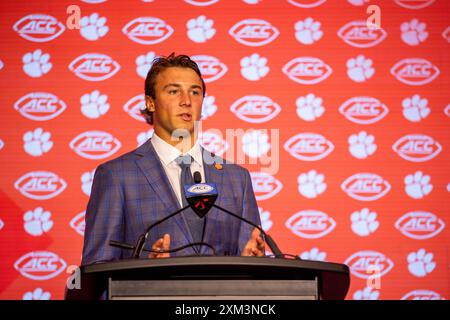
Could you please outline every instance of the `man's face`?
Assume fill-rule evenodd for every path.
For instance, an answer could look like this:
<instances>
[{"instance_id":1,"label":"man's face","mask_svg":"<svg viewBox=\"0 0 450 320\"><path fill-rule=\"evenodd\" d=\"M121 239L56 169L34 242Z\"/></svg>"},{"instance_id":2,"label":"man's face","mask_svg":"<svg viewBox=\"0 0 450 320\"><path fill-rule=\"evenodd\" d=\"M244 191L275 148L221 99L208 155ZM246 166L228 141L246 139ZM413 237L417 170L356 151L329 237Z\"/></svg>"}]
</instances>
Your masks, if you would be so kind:
<instances>
[{"instance_id":1,"label":"man's face","mask_svg":"<svg viewBox=\"0 0 450 320\"><path fill-rule=\"evenodd\" d=\"M156 134L166 141L170 141L173 132L177 129L183 129L188 131L192 136L194 132L194 122L200 120L203 97L203 92L202 83L200 77L191 68L171 67L159 73L156 79L155 91L156 99L146 96L146 103L150 111L154 111L153 116L154 127Z\"/></svg>"}]
</instances>

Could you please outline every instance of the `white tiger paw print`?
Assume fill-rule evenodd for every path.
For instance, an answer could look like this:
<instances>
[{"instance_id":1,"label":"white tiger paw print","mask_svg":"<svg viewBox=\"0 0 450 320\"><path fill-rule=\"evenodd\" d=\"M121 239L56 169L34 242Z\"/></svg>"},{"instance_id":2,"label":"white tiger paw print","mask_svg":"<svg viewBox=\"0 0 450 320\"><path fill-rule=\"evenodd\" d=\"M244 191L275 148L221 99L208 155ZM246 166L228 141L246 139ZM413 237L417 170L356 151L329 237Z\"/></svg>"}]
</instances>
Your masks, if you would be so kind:
<instances>
[{"instance_id":1,"label":"white tiger paw print","mask_svg":"<svg viewBox=\"0 0 450 320\"><path fill-rule=\"evenodd\" d=\"M83 17L80 21L80 34L86 39L90 41L95 41L104 36L109 31L109 27L105 25L107 20L104 16L100 18L98 13L94 13L89 16Z\"/></svg>"},{"instance_id":2,"label":"white tiger paw print","mask_svg":"<svg viewBox=\"0 0 450 320\"><path fill-rule=\"evenodd\" d=\"M303 260L323 261L326 261L326 256L327 256L326 252L322 252L317 248L312 248L311 250L302 252L299 256Z\"/></svg>"},{"instance_id":3,"label":"white tiger paw print","mask_svg":"<svg viewBox=\"0 0 450 320\"><path fill-rule=\"evenodd\" d=\"M273 224L273 222L270 218L270 212L259 207L258 208L261 221L261 228L267 233L272 226Z\"/></svg>"},{"instance_id":4,"label":"white tiger paw print","mask_svg":"<svg viewBox=\"0 0 450 320\"><path fill-rule=\"evenodd\" d=\"M214 21L211 19L207 19L203 14L197 18L190 19L187 23L187 27L188 29L187 34L190 39L195 42L200 43L205 42L210 39L215 35L216 31L213 27Z\"/></svg>"},{"instance_id":5,"label":"white tiger paw print","mask_svg":"<svg viewBox=\"0 0 450 320\"><path fill-rule=\"evenodd\" d=\"M138 147L140 146L153 136L154 132L154 129L151 129L145 132L142 132L137 135L137 141Z\"/></svg>"},{"instance_id":6,"label":"white tiger paw print","mask_svg":"<svg viewBox=\"0 0 450 320\"><path fill-rule=\"evenodd\" d=\"M426 30L426 23L420 22L416 19L412 19L410 22L406 22L402 23L400 28L402 33L401 38L405 43L411 46L416 46L425 41L428 37L428 33Z\"/></svg>"},{"instance_id":7,"label":"white tiger paw print","mask_svg":"<svg viewBox=\"0 0 450 320\"><path fill-rule=\"evenodd\" d=\"M350 219L352 223L351 227L354 233L360 236L367 236L376 231L379 226L379 222L376 219L378 215L374 212L370 212L369 208L364 208L360 211L356 211L352 213Z\"/></svg>"},{"instance_id":8,"label":"white tiger paw print","mask_svg":"<svg viewBox=\"0 0 450 320\"><path fill-rule=\"evenodd\" d=\"M306 121L313 121L322 116L326 109L322 105L323 101L321 97L317 97L311 93L310 94L298 98L296 101L297 110L296 111L298 116L302 119Z\"/></svg>"},{"instance_id":9,"label":"white tiger paw print","mask_svg":"<svg viewBox=\"0 0 450 320\"><path fill-rule=\"evenodd\" d=\"M50 60L50 54L43 54L42 49L38 49L33 52L29 52L24 55L22 59L23 63L23 71L29 76L35 78L40 77L49 72L52 67L52 63L48 60Z\"/></svg>"},{"instance_id":10,"label":"white tiger paw print","mask_svg":"<svg viewBox=\"0 0 450 320\"><path fill-rule=\"evenodd\" d=\"M3 61L1 59L0 61L0 70L3 69L4 65Z\"/></svg>"},{"instance_id":11,"label":"white tiger paw print","mask_svg":"<svg viewBox=\"0 0 450 320\"><path fill-rule=\"evenodd\" d=\"M106 114L110 107L110 106L107 102L108 96L105 94L100 94L99 90L95 90L91 93L88 93L83 95L80 100L81 104L81 110L82 114L88 118L92 119L96 119L105 114Z\"/></svg>"},{"instance_id":12,"label":"white tiger paw print","mask_svg":"<svg viewBox=\"0 0 450 320\"><path fill-rule=\"evenodd\" d=\"M50 300L51 296L51 294L50 293L45 291L45 293L42 288L37 288L33 291L26 292L23 296L23 300Z\"/></svg>"},{"instance_id":13,"label":"white tiger paw print","mask_svg":"<svg viewBox=\"0 0 450 320\"><path fill-rule=\"evenodd\" d=\"M364 159L373 154L377 150L377 146L374 142L375 139L373 135L368 135L366 131L362 131L357 134L351 135L348 140L349 146L349 150L350 154L356 158L360 159Z\"/></svg>"},{"instance_id":14,"label":"white tiger paw print","mask_svg":"<svg viewBox=\"0 0 450 320\"><path fill-rule=\"evenodd\" d=\"M256 52L250 56L245 57L241 59L240 63L241 67L241 75L248 80L253 81L257 81L266 76L270 69L267 65L267 58L261 57Z\"/></svg>"},{"instance_id":15,"label":"white tiger paw print","mask_svg":"<svg viewBox=\"0 0 450 320\"><path fill-rule=\"evenodd\" d=\"M407 175L404 180L405 184L405 191L411 198L416 199L420 199L427 195L432 191L433 187L430 181L431 179L429 175L424 175L420 170L412 174Z\"/></svg>"},{"instance_id":16,"label":"white tiger paw print","mask_svg":"<svg viewBox=\"0 0 450 320\"><path fill-rule=\"evenodd\" d=\"M44 132L42 128L38 128L33 131L29 131L25 133L23 137L24 143L24 150L29 154L36 157L41 156L45 153L49 151L53 146L53 142L50 140L51 136L51 132Z\"/></svg>"},{"instance_id":17,"label":"white tiger paw print","mask_svg":"<svg viewBox=\"0 0 450 320\"><path fill-rule=\"evenodd\" d=\"M242 141L243 149L244 153L251 157L256 158L267 154L271 147L269 140L268 134L259 130L252 130L243 136Z\"/></svg>"},{"instance_id":18,"label":"white tiger paw print","mask_svg":"<svg viewBox=\"0 0 450 320\"><path fill-rule=\"evenodd\" d=\"M427 117L430 113L430 109L428 106L428 100L424 98L423 100L419 95L416 94L409 98L404 99L402 103L403 109L403 114L406 119L412 122L418 122Z\"/></svg>"},{"instance_id":19,"label":"white tiger paw print","mask_svg":"<svg viewBox=\"0 0 450 320\"><path fill-rule=\"evenodd\" d=\"M33 211L27 211L24 215L23 220L24 218L24 228L26 232L33 236L41 236L44 232L48 232L53 226L53 221L50 219L52 214L48 211L44 211L42 207L38 207Z\"/></svg>"},{"instance_id":20,"label":"white tiger paw print","mask_svg":"<svg viewBox=\"0 0 450 320\"><path fill-rule=\"evenodd\" d=\"M81 176L81 188L84 194L85 194L90 197L92 185L95 173L96 170L94 169L95 170L84 172Z\"/></svg>"},{"instance_id":21,"label":"white tiger paw print","mask_svg":"<svg viewBox=\"0 0 450 320\"><path fill-rule=\"evenodd\" d=\"M408 268L409 272L413 275L417 277L423 277L432 272L436 268L436 264L433 260L433 253L427 253L424 249L420 249L416 252L412 252L407 256Z\"/></svg>"},{"instance_id":22,"label":"white tiger paw print","mask_svg":"<svg viewBox=\"0 0 450 320\"><path fill-rule=\"evenodd\" d=\"M325 177L323 174L318 174L316 170L310 170L309 172L298 175L298 189L299 193L305 197L310 199L315 198L321 194L327 189L327 185L324 181Z\"/></svg>"},{"instance_id":23,"label":"white tiger paw print","mask_svg":"<svg viewBox=\"0 0 450 320\"><path fill-rule=\"evenodd\" d=\"M376 290L373 290L372 292L372 288L368 287L367 287L362 290L357 290L353 295L353 300L378 300L380 295L380 291Z\"/></svg>"},{"instance_id":24,"label":"white tiger paw print","mask_svg":"<svg viewBox=\"0 0 450 320\"><path fill-rule=\"evenodd\" d=\"M324 33L320 30L321 24L319 21L315 21L310 17L309 17L302 21L298 21L295 25L295 35L297 40L301 43L306 45L310 45L320 40Z\"/></svg>"},{"instance_id":25,"label":"white tiger paw print","mask_svg":"<svg viewBox=\"0 0 450 320\"><path fill-rule=\"evenodd\" d=\"M358 82L364 82L373 76L376 70L372 67L373 61L370 59L366 59L363 55L359 55L355 58L352 58L347 61L347 74L353 81Z\"/></svg>"},{"instance_id":26,"label":"white tiger paw print","mask_svg":"<svg viewBox=\"0 0 450 320\"><path fill-rule=\"evenodd\" d=\"M3 140L1 138L0 141L0 151L4 146L5 145Z\"/></svg>"},{"instance_id":27,"label":"white tiger paw print","mask_svg":"<svg viewBox=\"0 0 450 320\"><path fill-rule=\"evenodd\" d=\"M215 103L215 97L213 96L205 96L203 102L202 106L201 119L204 120L210 117L216 113L218 109L217 105Z\"/></svg>"},{"instance_id":28,"label":"white tiger paw print","mask_svg":"<svg viewBox=\"0 0 450 320\"><path fill-rule=\"evenodd\" d=\"M141 78L145 79L149 71L156 56L155 52L150 51L147 54L138 56L135 61L136 63L136 71Z\"/></svg>"}]
</instances>

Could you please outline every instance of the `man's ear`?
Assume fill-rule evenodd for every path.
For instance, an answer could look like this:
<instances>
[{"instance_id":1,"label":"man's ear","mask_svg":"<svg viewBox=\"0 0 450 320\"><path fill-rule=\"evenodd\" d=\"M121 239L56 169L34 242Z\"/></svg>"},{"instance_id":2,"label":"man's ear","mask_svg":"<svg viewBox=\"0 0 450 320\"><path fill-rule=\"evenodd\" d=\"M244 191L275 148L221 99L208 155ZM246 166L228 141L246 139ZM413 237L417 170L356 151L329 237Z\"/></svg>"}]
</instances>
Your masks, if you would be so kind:
<instances>
[{"instance_id":1,"label":"man's ear","mask_svg":"<svg viewBox=\"0 0 450 320\"><path fill-rule=\"evenodd\" d=\"M154 112L155 110L155 105L154 101L151 96L146 95L145 97L145 101L146 107L150 112Z\"/></svg>"}]
</instances>

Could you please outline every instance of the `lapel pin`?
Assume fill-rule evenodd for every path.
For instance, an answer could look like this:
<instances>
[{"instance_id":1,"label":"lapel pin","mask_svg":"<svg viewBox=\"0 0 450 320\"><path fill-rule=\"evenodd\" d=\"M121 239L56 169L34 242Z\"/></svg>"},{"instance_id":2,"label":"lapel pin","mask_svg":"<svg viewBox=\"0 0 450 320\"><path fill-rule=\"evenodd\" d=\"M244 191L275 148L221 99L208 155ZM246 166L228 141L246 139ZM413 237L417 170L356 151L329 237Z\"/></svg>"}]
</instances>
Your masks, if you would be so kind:
<instances>
[{"instance_id":1,"label":"lapel pin","mask_svg":"<svg viewBox=\"0 0 450 320\"><path fill-rule=\"evenodd\" d=\"M217 163L214 164L214 165L217 170L222 170L222 168L223 168L221 164Z\"/></svg>"}]
</instances>

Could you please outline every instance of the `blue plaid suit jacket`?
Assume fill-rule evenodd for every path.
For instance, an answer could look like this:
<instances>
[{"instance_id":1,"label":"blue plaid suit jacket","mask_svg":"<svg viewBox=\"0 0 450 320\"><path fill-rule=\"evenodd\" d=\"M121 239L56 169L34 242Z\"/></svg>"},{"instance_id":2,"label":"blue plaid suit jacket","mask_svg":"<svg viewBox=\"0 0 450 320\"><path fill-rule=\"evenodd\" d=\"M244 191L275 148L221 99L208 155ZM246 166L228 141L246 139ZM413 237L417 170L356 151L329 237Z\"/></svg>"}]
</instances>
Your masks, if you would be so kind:
<instances>
[{"instance_id":1,"label":"blue plaid suit jacket","mask_svg":"<svg viewBox=\"0 0 450 320\"><path fill-rule=\"evenodd\" d=\"M108 241L115 240L134 245L147 226L177 210L180 206L156 152L149 140L140 147L115 159L100 165L96 170L90 197L86 212L86 221L82 265L131 258L132 250L124 250L110 246ZM203 160L206 181L216 183L219 195L216 204L257 224L261 224L257 205L249 173L246 169L235 164L227 163L203 149ZM213 207L206 217L205 242L213 246L217 255L240 255L251 234L253 227ZM153 243L167 232L171 237L171 249L194 242L183 214L178 214L152 229L144 248L150 249ZM172 256L191 255L196 254L191 247L172 254ZM199 254L212 254L212 250L203 245ZM212 159L222 164L222 170L215 167ZM140 258L146 258L149 253L143 252Z\"/></svg>"}]
</instances>

